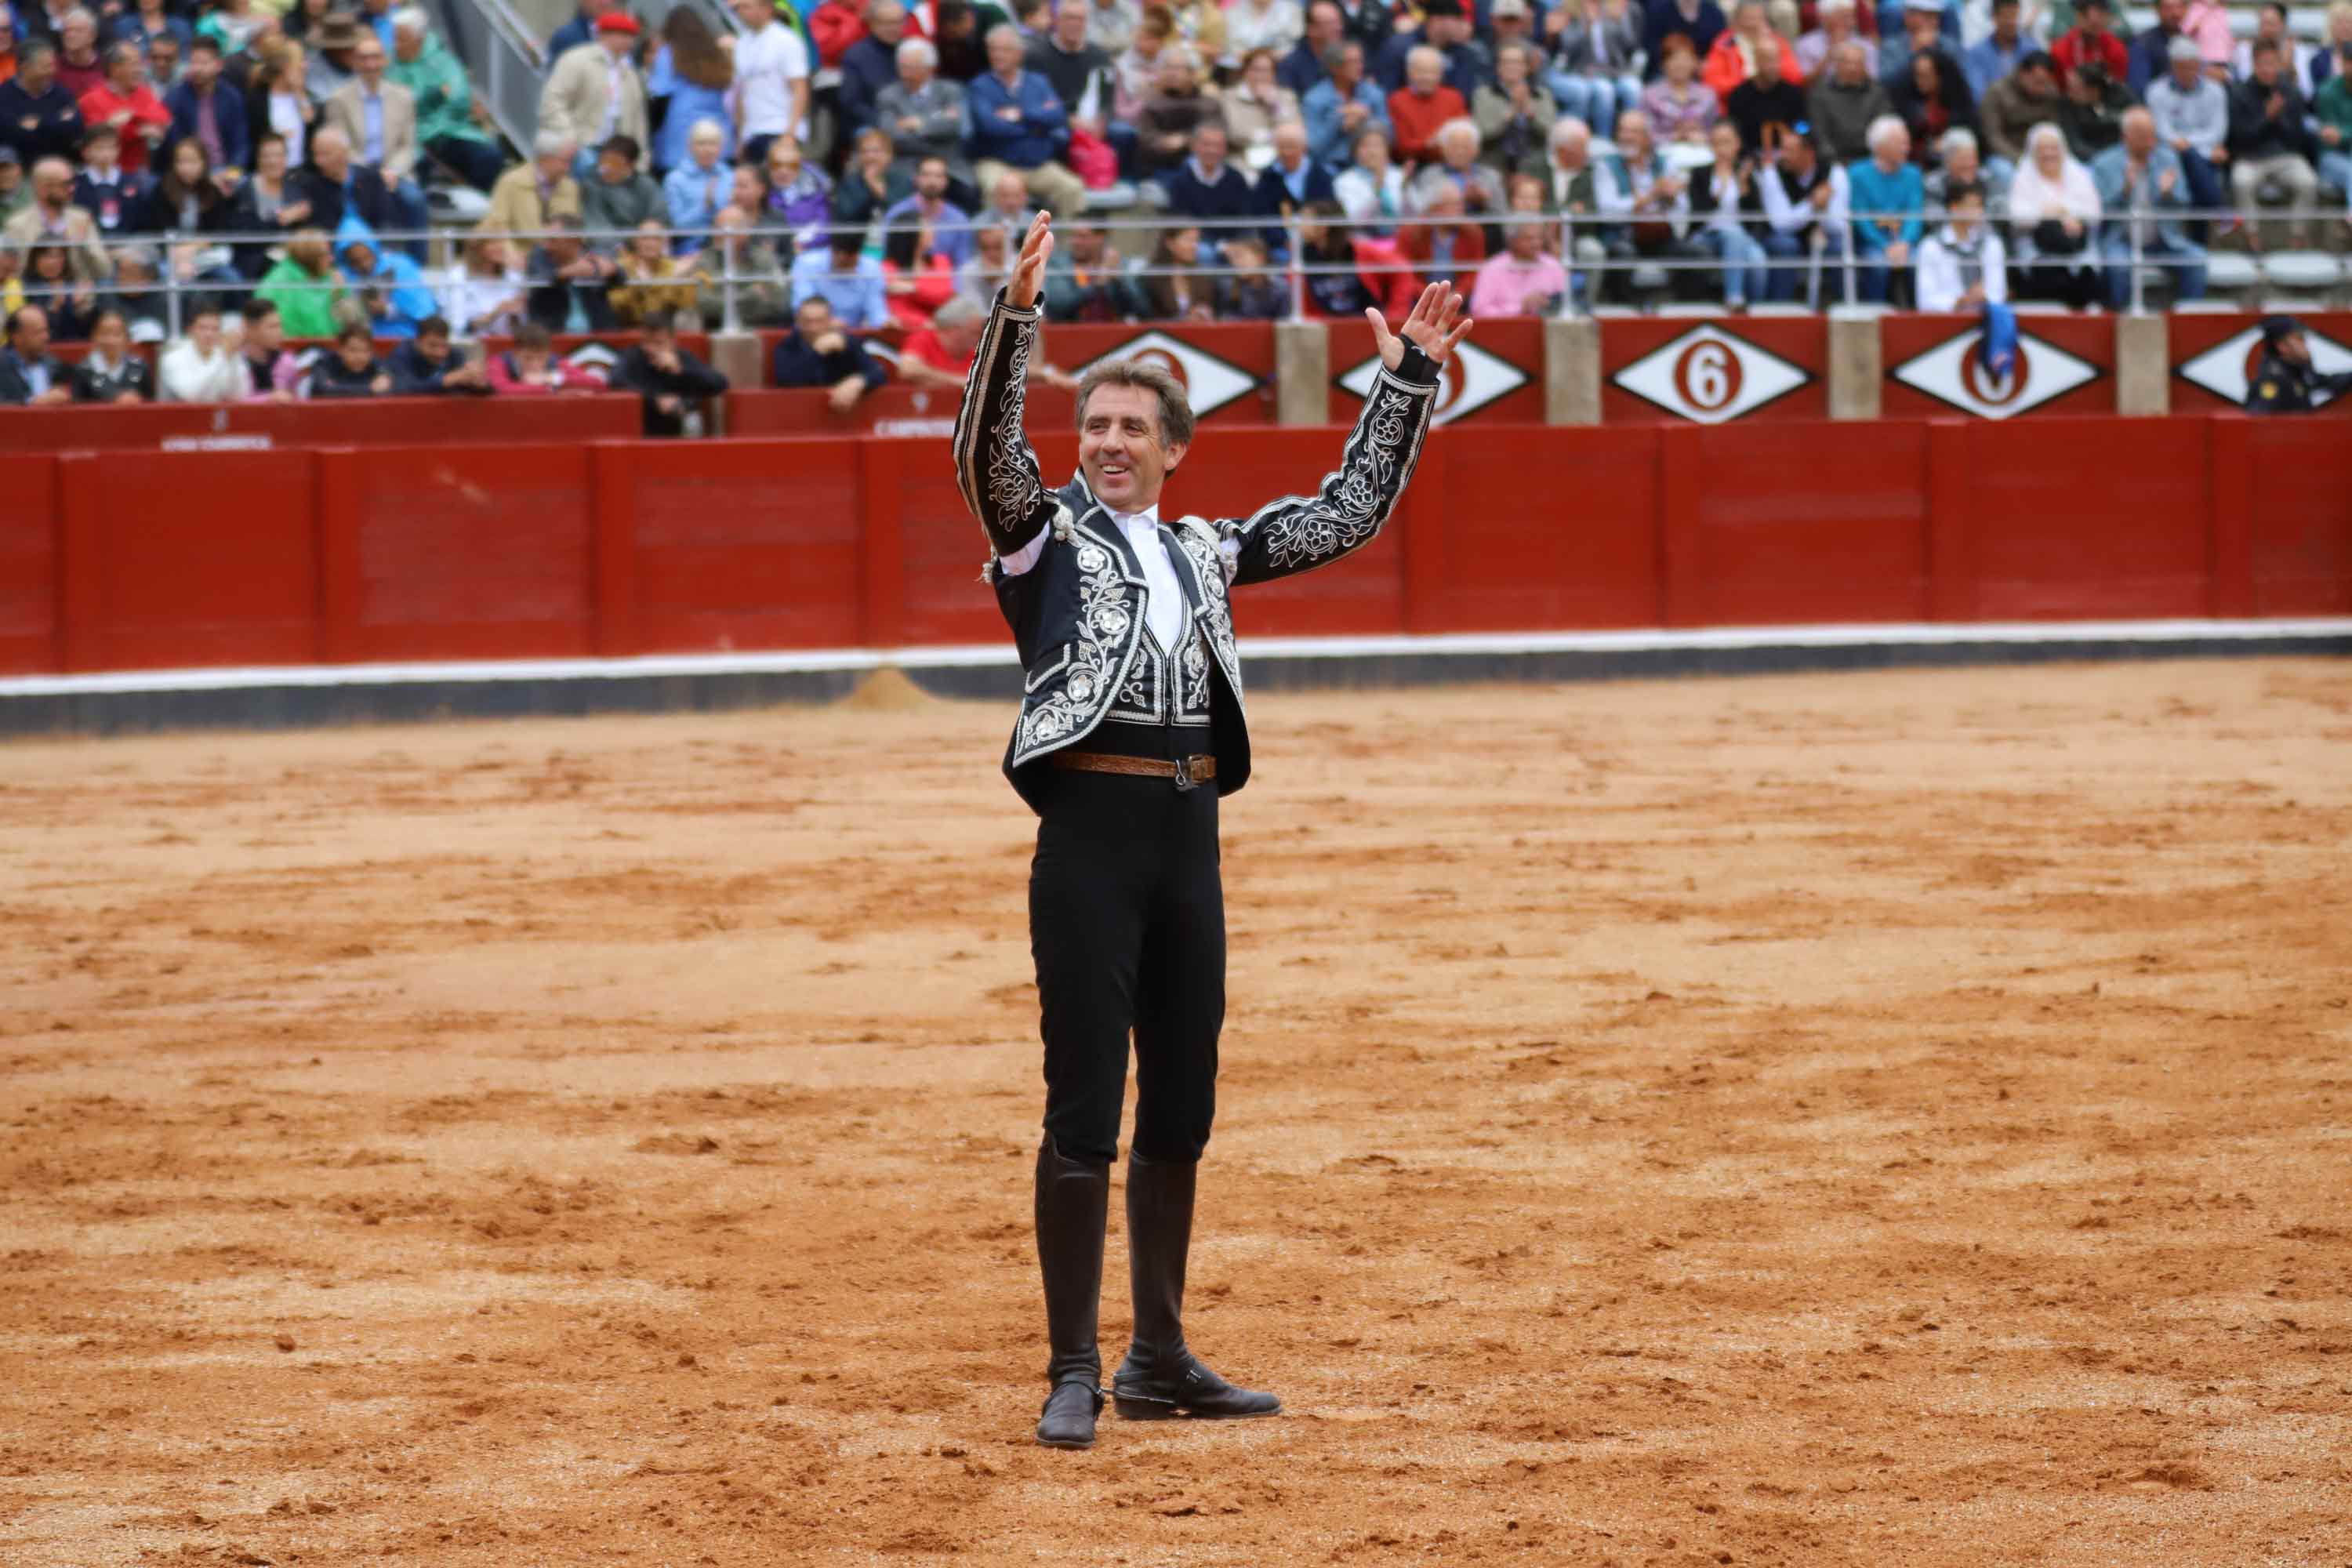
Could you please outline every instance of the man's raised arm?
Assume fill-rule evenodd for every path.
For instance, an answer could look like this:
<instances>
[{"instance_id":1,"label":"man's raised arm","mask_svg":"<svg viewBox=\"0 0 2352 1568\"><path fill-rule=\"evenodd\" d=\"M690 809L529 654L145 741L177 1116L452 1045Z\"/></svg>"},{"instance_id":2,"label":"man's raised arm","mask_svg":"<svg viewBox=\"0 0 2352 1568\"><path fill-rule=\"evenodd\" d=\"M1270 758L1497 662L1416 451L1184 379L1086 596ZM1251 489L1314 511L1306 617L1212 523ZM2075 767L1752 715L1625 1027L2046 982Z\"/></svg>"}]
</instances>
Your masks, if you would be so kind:
<instances>
[{"instance_id":1,"label":"man's raised arm","mask_svg":"<svg viewBox=\"0 0 2352 1568\"><path fill-rule=\"evenodd\" d=\"M978 345L953 437L953 454L959 484L968 506L982 524L997 556L1011 556L1030 542L1050 518L1054 505L1042 482L1037 459L1023 428L1028 366L1041 313L1037 304L1045 262L1054 246L1046 215L1040 212L1028 233L1011 280L994 301Z\"/></svg>"},{"instance_id":2,"label":"man's raised arm","mask_svg":"<svg viewBox=\"0 0 2352 1568\"><path fill-rule=\"evenodd\" d=\"M1398 334L1391 334L1377 310L1368 310L1382 363L1339 461L1313 495L1283 497L1245 518L1219 524L1220 544L1231 583L1244 584L1288 575L1328 563L1360 548L1376 536L1409 483L1436 405L1444 364L1473 323L1462 315L1463 299L1440 282L1423 291Z\"/></svg>"}]
</instances>

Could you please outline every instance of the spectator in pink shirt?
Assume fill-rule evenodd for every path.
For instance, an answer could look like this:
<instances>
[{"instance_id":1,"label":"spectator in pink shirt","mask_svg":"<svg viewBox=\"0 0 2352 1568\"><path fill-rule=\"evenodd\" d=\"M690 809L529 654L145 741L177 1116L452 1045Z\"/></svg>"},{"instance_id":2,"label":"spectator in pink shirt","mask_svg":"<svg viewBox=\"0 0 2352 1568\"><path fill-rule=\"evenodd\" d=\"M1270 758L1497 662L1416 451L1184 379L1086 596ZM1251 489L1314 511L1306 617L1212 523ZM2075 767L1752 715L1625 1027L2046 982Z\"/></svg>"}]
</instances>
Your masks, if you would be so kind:
<instances>
[{"instance_id":1,"label":"spectator in pink shirt","mask_svg":"<svg viewBox=\"0 0 2352 1568\"><path fill-rule=\"evenodd\" d=\"M1548 225L1541 213L1545 191L1542 180L1524 174L1512 179L1509 216L1505 219L1506 248L1478 267L1469 305L1472 317L1540 316L1553 314L1570 286L1569 277L1559 259L1543 247Z\"/></svg>"},{"instance_id":2,"label":"spectator in pink shirt","mask_svg":"<svg viewBox=\"0 0 2352 1568\"><path fill-rule=\"evenodd\" d=\"M528 321L518 326L510 350L488 356L488 378L494 395L543 395L565 392L600 392L605 390L606 381L593 371L556 359L551 351L551 337L544 324Z\"/></svg>"},{"instance_id":3,"label":"spectator in pink shirt","mask_svg":"<svg viewBox=\"0 0 2352 1568\"><path fill-rule=\"evenodd\" d=\"M2226 6L2218 0L2191 0L2181 24L2181 34L2196 42L2209 75L2227 83L2230 67L2236 47Z\"/></svg>"}]
</instances>

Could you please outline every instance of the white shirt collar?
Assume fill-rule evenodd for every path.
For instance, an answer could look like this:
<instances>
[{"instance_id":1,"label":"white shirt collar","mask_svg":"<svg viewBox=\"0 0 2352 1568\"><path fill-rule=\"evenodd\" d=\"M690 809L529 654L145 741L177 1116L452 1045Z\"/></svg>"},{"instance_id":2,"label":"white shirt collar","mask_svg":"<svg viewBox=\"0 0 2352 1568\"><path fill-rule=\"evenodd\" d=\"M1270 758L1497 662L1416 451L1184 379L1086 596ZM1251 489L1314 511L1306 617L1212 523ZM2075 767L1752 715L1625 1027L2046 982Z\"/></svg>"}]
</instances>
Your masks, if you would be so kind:
<instances>
[{"instance_id":1,"label":"white shirt collar","mask_svg":"<svg viewBox=\"0 0 2352 1568\"><path fill-rule=\"evenodd\" d=\"M1130 530L1139 525L1146 532L1155 532L1160 523L1159 509L1156 503L1140 512L1125 512L1113 509L1109 509L1114 519L1123 530Z\"/></svg>"}]
</instances>

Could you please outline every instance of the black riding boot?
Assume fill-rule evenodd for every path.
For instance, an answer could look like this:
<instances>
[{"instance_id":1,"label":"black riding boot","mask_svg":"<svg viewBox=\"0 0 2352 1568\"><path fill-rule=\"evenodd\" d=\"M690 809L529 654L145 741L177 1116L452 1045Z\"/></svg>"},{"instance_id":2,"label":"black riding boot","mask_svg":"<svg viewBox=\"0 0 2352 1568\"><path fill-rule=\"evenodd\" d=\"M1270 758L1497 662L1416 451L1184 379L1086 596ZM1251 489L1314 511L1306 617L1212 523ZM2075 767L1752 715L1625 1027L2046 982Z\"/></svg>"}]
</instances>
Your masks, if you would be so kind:
<instances>
[{"instance_id":1,"label":"black riding boot","mask_svg":"<svg viewBox=\"0 0 2352 1568\"><path fill-rule=\"evenodd\" d=\"M1047 1375L1052 1386L1035 1434L1040 1444L1066 1448L1090 1447L1102 1401L1097 1317L1108 1208L1108 1165L1075 1161L1061 1154L1049 1133L1041 1144L1035 1172L1035 1230L1046 1305L1051 1356Z\"/></svg>"},{"instance_id":2,"label":"black riding boot","mask_svg":"<svg viewBox=\"0 0 2352 1568\"><path fill-rule=\"evenodd\" d=\"M1113 1380L1113 1399L1122 1418L1157 1419L1183 1415L1204 1418L1232 1418L1274 1415L1281 1408L1276 1395L1233 1387L1200 1361L1185 1345L1181 1326L1181 1310L1192 1216L1197 1163L1155 1161L1131 1150L1126 1192L1134 1328L1130 1349Z\"/></svg>"}]
</instances>

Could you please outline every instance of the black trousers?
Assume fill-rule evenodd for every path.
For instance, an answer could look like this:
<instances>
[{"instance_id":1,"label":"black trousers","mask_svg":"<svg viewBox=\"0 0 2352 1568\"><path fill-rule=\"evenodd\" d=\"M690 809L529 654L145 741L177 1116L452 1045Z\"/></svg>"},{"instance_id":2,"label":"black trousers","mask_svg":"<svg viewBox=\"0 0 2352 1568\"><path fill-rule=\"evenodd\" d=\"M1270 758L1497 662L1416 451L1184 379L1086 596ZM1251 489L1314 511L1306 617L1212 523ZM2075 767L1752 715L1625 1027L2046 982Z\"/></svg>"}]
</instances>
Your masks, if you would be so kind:
<instances>
[{"instance_id":1,"label":"black trousers","mask_svg":"<svg viewBox=\"0 0 2352 1568\"><path fill-rule=\"evenodd\" d=\"M1180 791L1171 780L1050 769L1029 886L1032 944L1040 995L1046 1089L1045 1129L1063 1155L1091 1163L1116 1159L1131 1030L1139 1084L1133 1150L1154 1161L1197 1162L1208 1142L1213 1115L1218 1040L1224 1013L1225 942L1214 783ZM1209 751L1207 729L1107 723L1072 750L1171 757Z\"/></svg>"}]
</instances>

